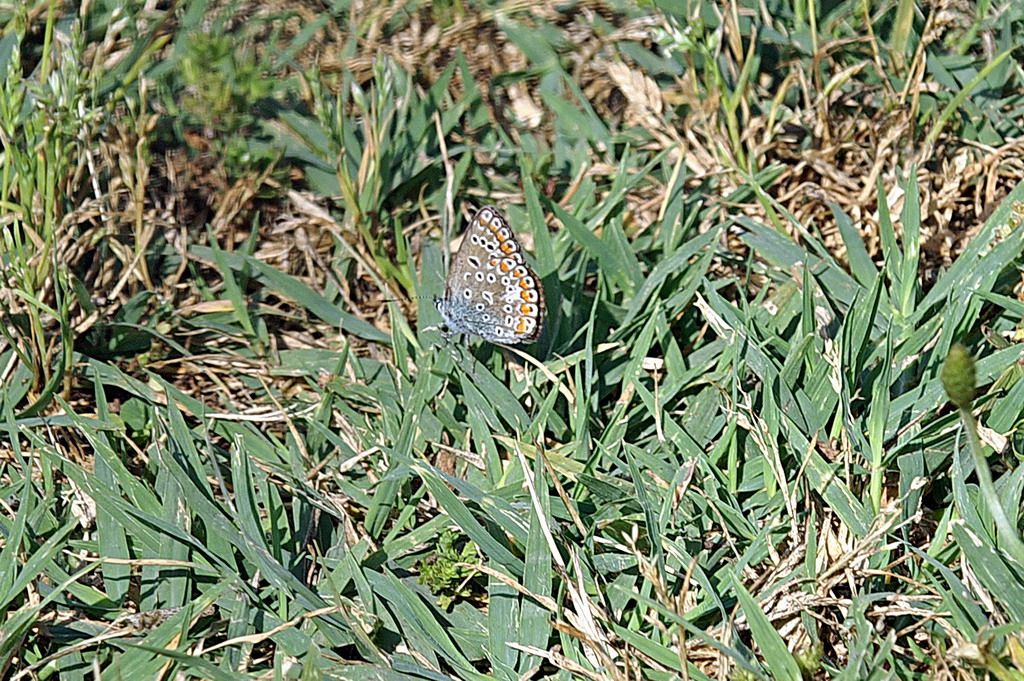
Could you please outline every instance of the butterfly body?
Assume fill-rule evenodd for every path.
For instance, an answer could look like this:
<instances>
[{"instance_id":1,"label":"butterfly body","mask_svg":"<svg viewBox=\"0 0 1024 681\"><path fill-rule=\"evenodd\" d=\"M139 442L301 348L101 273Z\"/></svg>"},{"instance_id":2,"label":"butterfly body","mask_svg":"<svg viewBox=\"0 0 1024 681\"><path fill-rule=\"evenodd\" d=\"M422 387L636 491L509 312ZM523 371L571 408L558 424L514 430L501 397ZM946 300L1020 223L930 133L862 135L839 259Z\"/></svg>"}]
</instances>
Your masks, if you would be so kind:
<instances>
[{"instance_id":1,"label":"butterfly body","mask_svg":"<svg viewBox=\"0 0 1024 681\"><path fill-rule=\"evenodd\" d=\"M492 343L513 344L534 342L541 334L544 318L544 297L540 279L526 262L521 247L507 222L494 207L486 206L477 211L451 264L443 295L434 301L448 332L474 334Z\"/></svg>"}]
</instances>

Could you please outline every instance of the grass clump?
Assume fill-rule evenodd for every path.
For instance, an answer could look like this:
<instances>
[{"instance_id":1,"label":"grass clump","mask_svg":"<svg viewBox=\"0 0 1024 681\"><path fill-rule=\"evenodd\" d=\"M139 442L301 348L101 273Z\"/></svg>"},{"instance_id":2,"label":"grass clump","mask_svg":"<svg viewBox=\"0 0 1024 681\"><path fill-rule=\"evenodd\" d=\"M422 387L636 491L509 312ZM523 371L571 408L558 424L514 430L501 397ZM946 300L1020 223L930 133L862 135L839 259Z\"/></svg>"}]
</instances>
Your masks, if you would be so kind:
<instances>
[{"instance_id":1,"label":"grass clump","mask_svg":"<svg viewBox=\"0 0 1024 681\"><path fill-rule=\"evenodd\" d=\"M1024 550L1020 541L1024 199L1019 162L1022 12L1014 6L774 3L567 3L326 4L186 1L143 8L98 0L76 9L53 2L0 14L0 144L2 311L0 346L0 670L9 678L194 675L206 678L489 678L1012 679L1020 675ZM432 331L452 249L475 205L497 204L512 224L544 286L548 319L540 341L524 350L442 339Z\"/></svg>"}]
</instances>

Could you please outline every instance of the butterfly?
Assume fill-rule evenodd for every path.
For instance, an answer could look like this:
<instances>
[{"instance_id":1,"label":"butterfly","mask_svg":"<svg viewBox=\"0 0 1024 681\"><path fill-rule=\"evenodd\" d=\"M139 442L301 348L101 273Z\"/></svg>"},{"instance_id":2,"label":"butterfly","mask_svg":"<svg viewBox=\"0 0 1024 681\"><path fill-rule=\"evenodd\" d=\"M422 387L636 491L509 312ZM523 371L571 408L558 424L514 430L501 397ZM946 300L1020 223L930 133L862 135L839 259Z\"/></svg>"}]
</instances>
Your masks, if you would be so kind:
<instances>
[{"instance_id":1,"label":"butterfly","mask_svg":"<svg viewBox=\"0 0 1024 681\"><path fill-rule=\"evenodd\" d=\"M545 314L544 296L540 278L526 262L521 247L507 222L493 206L485 206L477 211L450 266L443 295L433 300L445 323L440 327L443 333L471 333L493 343L508 344L531 343L541 335Z\"/></svg>"}]
</instances>

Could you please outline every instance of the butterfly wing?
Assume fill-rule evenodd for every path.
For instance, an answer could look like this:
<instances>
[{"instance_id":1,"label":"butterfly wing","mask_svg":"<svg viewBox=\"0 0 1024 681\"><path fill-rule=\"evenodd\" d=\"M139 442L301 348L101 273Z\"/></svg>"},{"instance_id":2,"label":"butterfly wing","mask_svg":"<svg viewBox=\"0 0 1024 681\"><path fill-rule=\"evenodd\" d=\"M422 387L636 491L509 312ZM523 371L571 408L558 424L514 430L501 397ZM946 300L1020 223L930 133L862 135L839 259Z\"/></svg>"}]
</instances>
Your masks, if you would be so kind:
<instances>
[{"instance_id":1,"label":"butterfly wing","mask_svg":"<svg viewBox=\"0 0 1024 681\"><path fill-rule=\"evenodd\" d=\"M494 343L527 343L536 340L542 331L544 318L544 297L540 279L526 262L521 247L507 222L493 206L486 206L477 211L452 262L446 282L445 295L436 304L452 331L476 334Z\"/></svg>"}]
</instances>

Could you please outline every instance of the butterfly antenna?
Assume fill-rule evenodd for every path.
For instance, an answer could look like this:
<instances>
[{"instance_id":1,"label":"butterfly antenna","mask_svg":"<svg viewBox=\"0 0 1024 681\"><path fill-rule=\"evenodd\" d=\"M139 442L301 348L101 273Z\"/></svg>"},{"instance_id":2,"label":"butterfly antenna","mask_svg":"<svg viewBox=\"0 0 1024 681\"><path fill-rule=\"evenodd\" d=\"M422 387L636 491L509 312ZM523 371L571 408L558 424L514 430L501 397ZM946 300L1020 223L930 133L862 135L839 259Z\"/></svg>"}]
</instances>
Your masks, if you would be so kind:
<instances>
[{"instance_id":1,"label":"butterfly antenna","mask_svg":"<svg viewBox=\"0 0 1024 681\"><path fill-rule=\"evenodd\" d=\"M426 295L411 295L406 299L397 298L393 297L381 299L383 303L399 303L416 301L425 299L432 298L432 296Z\"/></svg>"}]
</instances>

